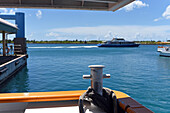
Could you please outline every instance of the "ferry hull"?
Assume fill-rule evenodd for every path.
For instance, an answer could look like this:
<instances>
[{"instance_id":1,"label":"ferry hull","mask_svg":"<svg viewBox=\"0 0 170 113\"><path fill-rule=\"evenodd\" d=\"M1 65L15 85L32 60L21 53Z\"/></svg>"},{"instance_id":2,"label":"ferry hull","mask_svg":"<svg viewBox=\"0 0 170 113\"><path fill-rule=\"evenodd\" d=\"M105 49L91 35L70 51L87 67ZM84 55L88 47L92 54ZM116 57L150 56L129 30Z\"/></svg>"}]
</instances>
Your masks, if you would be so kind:
<instances>
[{"instance_id":1,"label":"ferry hull","mask_svg":"<svg viewBox=\"0 0 170 113\"><path fill-rule=\"evenodd\" d=\"M137 47L141 44L119 44L121 45L115 44L97 44L98 47Z\"/></svg>"}]
</instances>

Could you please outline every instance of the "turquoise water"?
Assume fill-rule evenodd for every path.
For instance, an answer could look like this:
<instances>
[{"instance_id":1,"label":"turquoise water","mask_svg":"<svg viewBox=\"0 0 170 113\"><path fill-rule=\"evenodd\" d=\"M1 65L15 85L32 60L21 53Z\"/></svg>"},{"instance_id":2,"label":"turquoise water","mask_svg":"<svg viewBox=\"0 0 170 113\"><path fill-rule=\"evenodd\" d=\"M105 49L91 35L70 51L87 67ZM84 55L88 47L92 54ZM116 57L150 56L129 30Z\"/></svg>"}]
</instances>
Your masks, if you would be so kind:
<instances>
[{"instance_id":1,"label":"turquoise water","mask_svg":"<svg viewBox=\"0 0 170 113\"><path fill-rule=\"evenodd\" d=\"M157 46L153 45L142 45L138 48L98 48L94 45L74 45L66 44L68 45L56 44L28 44L28 51L29 57L27 66L8 82L1 87L0 92L27 92L50 91L77 90L87 89L90 84L90 80L83 80L82 77L83 74L90 74L90 70L87 65L98 64L105 65L104 72L111 74L111 79L104 79L104 86L113 89L121 91L126 93L139 102L153 111L159 113L166 113L170 112L170 57L160 57L157 52Z\"/></svg>"}]
</instances>

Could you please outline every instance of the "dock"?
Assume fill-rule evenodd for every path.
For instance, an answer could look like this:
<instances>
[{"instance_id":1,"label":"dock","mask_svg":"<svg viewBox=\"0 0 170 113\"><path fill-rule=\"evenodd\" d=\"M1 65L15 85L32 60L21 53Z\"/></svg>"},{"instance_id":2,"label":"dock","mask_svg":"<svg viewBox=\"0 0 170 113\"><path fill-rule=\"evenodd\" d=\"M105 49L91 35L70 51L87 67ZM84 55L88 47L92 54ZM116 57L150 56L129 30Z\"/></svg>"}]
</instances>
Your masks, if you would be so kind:
<instances>
[{"instance_id":1,"label":"dock","mask_svg":"<svg viewBox=\"0 0 170 113\"><path fill-rule=\"evenodd\" d=\"M0 33L2 33L2 54L1 54L0 55L0 84L2 84L7 81L9 81L7 80L13 76L27 64L27 59L28 57L26 47L26 41L24 27L25 27L23 23L24 21L24 13L17 13L14 15L0 15ZM14 45L10 45L10 47L8 47L7 40L7 36L11 34L16 34L16 38L14 38ZM9 22L3 19L10 19L15 20L16 24L16 25ZM1 52L0 50L0 54Z\"/></svg>"}]
</instances>

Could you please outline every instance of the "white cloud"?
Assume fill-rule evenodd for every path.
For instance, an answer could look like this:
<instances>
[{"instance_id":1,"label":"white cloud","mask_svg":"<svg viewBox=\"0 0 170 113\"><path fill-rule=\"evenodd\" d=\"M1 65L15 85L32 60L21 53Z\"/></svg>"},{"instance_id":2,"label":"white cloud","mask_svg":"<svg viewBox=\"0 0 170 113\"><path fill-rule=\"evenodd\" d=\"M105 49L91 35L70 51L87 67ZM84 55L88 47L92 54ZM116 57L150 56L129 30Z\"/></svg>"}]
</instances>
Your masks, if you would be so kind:
<instances>
[{"instance_id":1,"label":"white cloud","mask_svg":"<svg viewBox=\"0 0 170 113\"><path fill-rule=\"evenodd\" d=\"M159 18L154 19L155 23L156 22L162 19L161 17Z\"/></svg>"},{"instance_id":2,"label":"white cloud","mask_svg":"<svg viewBox=\"0 0 170 113\"><path fill-rule=\"evenodd\" d=\"M163 19L170 19L170 5L168 5L166 9L162 15L163 16L155 19L154 20L155 22Z\"/></svg>"},{"instance_id":3,"label":"white cloud","mask_svg":"<svg viewBox=\"0 0 170 113\"><path fill-rule=\"evenodd\" d=\"M7 13L8 12L7 8L0 8L0 13Z\"/></svg>"},{"instance_id":4,"label":"white cloud","mask_svg":"<svg viewBox=\"0 0 170 113\"><path fill-rule=\"evenodd\" d=\"M52 29L48 31L50 32L54 32L51 34L60 33L60 37L66 37L70 39L79 39L84 40L88 37L89 41L90 40L96 39L107 40L105 39L110 40L114 37L113 36L119 37L123 37L128 40L161 40L161 39L163 40L170 37L170 26L138 26L140 25L136 26L126 25L128 26L105 26L87 27L78 27L62 28Z\"/></svg>"},{"instance_id":5,"label":"white cloud","mask_svg":"<svg viewBox=\"0 0 170 113\"><path fill-rule=\"evenodd\" d=\"M113 31L108 31L104 37L106 38L104 39L110 39L114 37L118 37L117 33L113 33Z\"/></svg>"},{"instance_id":6,"label":"white cloud","mask_svg":"<svg viewBox=\"0 0 170 113\"><path fill-rule=\"evenodd\" d=\"M131 11L136 8L149 7L149 4L143 3L142 1L138 0L136 1L135 1L122 8L123 9L126 11Z\"/></svg>"},{"instance_id":7,"label":"white cloud","mask_svg":"<svg viewBox=\"0 0 170 113\"><path fill-rule=\"evenodd\" d=\"M17 10L17 8L8 9L6 8L0 8L0 13L3 14L15 14L15 13Z\"/></svg>"},{"instance_id":8,"label":"white cloud","mask_svg":"<svg viewBox=\"0 0 170 113\"><path fill-rule=\"evenodd\" d=\"M45 35L48 37L58 37L59 35L59 34L54 32L50 32Z\"/></svg>"},{"instance_id":9,"label":"white cloud","mask_svg":"<svg viewBox=\"0 0 170 113\"><path fill-rule=\"evenodd\" d=\"M36 32L32 32L27 36L32 37L33 37L33 36L35 33Z\"/></svg>"},{"instance_id":10,"label":"white cloud","mask_svg":"<svg viewBox=\"0 0 170 113\"><path fill-rule=\"evenodd\" d=\"M11 14L15 14L15 12L12 8L9 12Z\"/></svg>"},{"instance_id":11,"label":"white cloud","mask_svg":"<svg viewBox=\"0 0 170 113\"><path fill-rule=\"evenodd\" d=\"M29 14L27 15L31 17L33 15Z\"/></svg>"},{"instance_id":12,"label":"white cloud","mask_svg":"<svg viewBox=\"0 0 170 113\"><path fill-rule=\"evenodd\" d=\"M42 17L42 11L40 10L38 10L36 14L37 18L41 19Z\"/></svg>"},{"instance_id":13,"label":"white cloud","mask_svg":"<svg viewBox=\"0 0 170 113\"><path fill-rule=\"evenodd\" d=\"M33 39L35 35L35 32L29 32L31 33L26 33L27 40Z\"/></svg>"},{"instance_id":14,"label":"white cloud","mask_svg":"<svg viewBox=\"0 0 170 113\"><path fill-rule=\"evenodd\" d=\"M166 9L166 11L162 14L162 18L163 17L166 19L170 19L170 4Z\"/></svg>"},{"instance_id":15,"label":"white cloud","mask_svg":"<svg viewBox=\"0 0 170 113\"><path fill-rule=\"evenodd\" d=\"M108 31L108 33L103 37L108 38L113 37L113 35L112 31Z\"/></svg>"}]
</instances>

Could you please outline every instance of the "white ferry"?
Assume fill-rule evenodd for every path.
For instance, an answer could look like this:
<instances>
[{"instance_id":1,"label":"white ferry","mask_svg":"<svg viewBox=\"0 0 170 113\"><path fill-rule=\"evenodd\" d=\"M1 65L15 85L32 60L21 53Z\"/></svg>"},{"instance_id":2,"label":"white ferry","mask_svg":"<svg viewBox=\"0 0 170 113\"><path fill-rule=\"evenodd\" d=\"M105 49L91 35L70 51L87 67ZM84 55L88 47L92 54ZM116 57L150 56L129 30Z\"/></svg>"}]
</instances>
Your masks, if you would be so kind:
<instances>
[{"instance_id":1,"label":"white ferry","mask_svg":"<svg viewBox=\"0 0 170 113\"><path fill-rule=\"evenodd\" d=\"M137 47L141 44L136 44L135 42L131 41L125 41L125 39L121 38L114 38L110 41L104 41L103 43L99 44L96 45L99 47Z\"/></svg>"}]
</instances>

